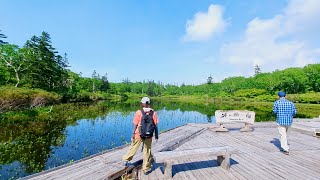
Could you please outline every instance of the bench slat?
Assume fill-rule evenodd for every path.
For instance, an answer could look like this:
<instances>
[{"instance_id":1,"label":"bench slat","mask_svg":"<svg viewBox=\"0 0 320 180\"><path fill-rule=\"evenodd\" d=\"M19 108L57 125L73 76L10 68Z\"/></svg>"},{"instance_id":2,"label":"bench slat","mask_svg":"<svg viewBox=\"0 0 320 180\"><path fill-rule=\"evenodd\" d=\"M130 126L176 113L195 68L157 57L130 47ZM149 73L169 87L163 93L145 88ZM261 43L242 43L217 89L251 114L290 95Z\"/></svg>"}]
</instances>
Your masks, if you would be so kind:
<instances>
[{"instance_id":1,"label":"bench slat","mask_svg":"<svg viewBox=\"0 0 320 180\"><path fill-rule=\"evenodd\" d=\"M188 159L192 159L200 157L213 156L224 156L228 154L231 154L236 151L234 149L227 146L223 146L225 147L221 147L203 148L195 149L176 151L170 151L158 152L154 154L153 155L154 160L158 163L162 163L167 161L169 160L171 161L176 160L180 160L184 158Z\"/></svg>"}]
</instances>

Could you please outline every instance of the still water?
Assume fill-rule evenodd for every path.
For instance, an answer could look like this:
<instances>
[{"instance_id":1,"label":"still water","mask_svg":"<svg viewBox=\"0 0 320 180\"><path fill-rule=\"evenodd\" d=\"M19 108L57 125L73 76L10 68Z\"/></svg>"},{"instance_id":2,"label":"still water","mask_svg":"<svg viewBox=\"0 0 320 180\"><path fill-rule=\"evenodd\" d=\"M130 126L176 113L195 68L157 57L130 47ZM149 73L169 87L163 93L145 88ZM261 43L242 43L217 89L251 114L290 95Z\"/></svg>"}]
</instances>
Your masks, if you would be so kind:
<instances>
[{"instance_id":1,"label":"still water","mask_svg":"<svg viewBox=\"0 0 320 180\"><path fill-rule=\"evenodd\" d=\"M92 105L85 109L81 108L72 112L67 111L67 114L88 112L81 117L79 115L79 119L67 119L70 117L64 114L56 116L52 115L43 115L44 120L39 118L42 114L41 113L30 117L30 119L13 123L3 124L1 129L7 132L0 134L7 136L1 138L0 151L1 164L0 165L1 179L6 179L22 177L44 170L72 162L91 155L123 145L129 142L132 129L132 121L135 111L132 106L127 110L102 110L96 107L98 105ZM160 109L155 109L159 118L159 132L171 129L189 123L205 123L214 121L214 117L206 115L196 111L183 111L180 109L170 110L163 107ZM90 112L90 108L94 111L99 112ZM54 119L56 118L65 118L63 119ZM137 105L136 109L140 109Z\"/></svg>"},{"instance_id":2,"label":"still water","mask_svg":"<svg viewBox=\"0 0 320 180\"><path fill-rule=\"evenodd\" d=\"M54 106L51 112L49 107L25 111L4 113L0 114L0 179L14 179L76 161L85 157L123 145L129 142L131 133L132 121L135 112L140 108L138 103L130 102L121 103L100 102L92 104L85 103L63 104ZM215 110L245 109L255 111L256 115L255 121L273 121L274 117L271 111L273 103L245 103L239 102L229 103L223 102L207 103L203 104L195 103L163 102L153 102L153 107L157 112L159 119L159 131L161 132L189 123L214 123L215 119L214 114ZM320 105L298 105L298 117L314 117L320 110Z\"/></svg>"}]
</instances>

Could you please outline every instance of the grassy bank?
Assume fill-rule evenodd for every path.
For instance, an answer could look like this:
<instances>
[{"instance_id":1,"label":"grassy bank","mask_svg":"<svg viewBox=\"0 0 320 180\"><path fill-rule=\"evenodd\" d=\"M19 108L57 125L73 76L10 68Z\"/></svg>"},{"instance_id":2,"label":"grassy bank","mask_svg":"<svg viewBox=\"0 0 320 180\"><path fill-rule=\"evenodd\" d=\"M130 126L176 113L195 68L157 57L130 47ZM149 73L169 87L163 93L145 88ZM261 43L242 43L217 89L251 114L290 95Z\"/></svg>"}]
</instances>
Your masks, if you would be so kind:
<instances>
[{"instance_id":1,"label":"grassy bank","mask_svg":"<svg viewBox=\"0 0 320 180\"><path fill-rule=\"evenodd\" d=\"M52 92L48 92L40 89L20 88L9 86L2 86L0 89L0 112L13 111L18 110L29 109L68 102L91 102L105 100L112 102L124 102L138 104L142 96L148 96L147 94L125 93L119 94L115 94L97 91L98 92L93 92L81 91L76 93L68 94L69 93L63 95ZM153 97L151 98L158 101L175 101L192 104L219 104L220 106L224 104L231 104L237 107L243 106L243 103L251 105L255 104L258 106L264 102L271 104L267 106L271 106L278 96L266 94L256 90L247 90L245 91L239 91L231 96L231 95L222 94L188 95L169 95ZM296 103L313 104L320 104L320 92L310 92L303 94L288 94L286 97ZM316 110L319 106L315 106ZM316 113L312 113L314 116Z\"/></svg>"},{"instance_id":2,"label":"grassy bank","mask_svg":"<svg viewBox=\"0 0 320 180\"><path fill-rule=\"evenodd\" d=\"M47 105L59 103L61 100L62 96L58 94L38 89L19 88L4 86L6 87L0 87L0 112L9 111L28 108L39 107Z\"/></svg>"},{"instance_id":3,"label":"grassy bank","mask_svg":"<svg viewBox=\"0 0 320 180\"><path fill-rule=\"evenodd\" d=\"M68 102L90 102L102 100L119 101L123 101L123 99L127 99L129 97L125 96L117 95L113 94L109 94L105 92L85 92L85 91L77 93L71 94L66 94L62 95L60 94L39 89L22 88L18 88L11 86L2 86L0 89L0 112L12 111L19 110L28 109L32 109L38 107L42 107L50 105L63 103Z\"/></svg>"},{"instance_id":4,"label":"grassy bank","mask_svg":"<svg viewBox=\"0 0 320 180\"><path fill-rule=\"evenodd\" d=\"M252 99L240 98L236 97L232 98L223 97L217 98L213 98L201 96L166 96L164 97L153 97L152 99L166 103L173 103L182 105L183 104L202 106L204 106L199 109L207 109L205 114L209 113L213 115L215 110L247 110L255 111L260 117L259 121L271 121L275 118L272 112L273 104L275 99L271 102L263 102L255 101ZM316 118L320 116L320 104L295 103L298 113L295 117L298 118Z\"/></svg>"},{"instance_id":5,"label":"grassy bank","mask_svg":"<svg viewBox=\"0 0 320 180\"><path fill-rule=\"evenodd\" d=\"M190 102L194 101L206 103L209 102L231 102L235 101L258 102L273 102L277 100L277 95L263 94L256 94L251 91L247 92L241 91L243 92L234 93L233 95L227 94L219 94L191 95L167 95L159 97L153 97L157 99L172 100L177 100L181 101ZM309 93L299 94L288 94L286 98L296 103L316 104L320 104L320 92L307 92Z\"/></svg>"},{"instance_id":6,"label":"grassy bank","mask_svg":"<svg viewBox=\"0 0 320 180\"><path fill-rule=\"evenodd\" d=\"M126 102L121 102L120 99L115 101L106 101L75 103L62 103L51 106L41 107L30 109L4 112L0 114L0 123L8 123L10 124L20 122L44 122L54 120L61 120L73 124L76 120L85 118L90 119L95 119L96 117L105 115L107 112L112 111L120 112L125 114L136 111L139 108L140 96L136 96L134 97L130 97ZM250 110L256 112L256 121L274 121L275 117L272 112L273 102L259 102L237 101L225 101L214 99L206 100L199 97L178 97L174 98L170 97L152 97L152 107L156 110L167 109L165 110L196 111L209 117L213 117L216 110ZM320 104L315 104L295 103L298 111L296 118L312 118L319 117L320 113Z\"/></svg>"}]
</instances>

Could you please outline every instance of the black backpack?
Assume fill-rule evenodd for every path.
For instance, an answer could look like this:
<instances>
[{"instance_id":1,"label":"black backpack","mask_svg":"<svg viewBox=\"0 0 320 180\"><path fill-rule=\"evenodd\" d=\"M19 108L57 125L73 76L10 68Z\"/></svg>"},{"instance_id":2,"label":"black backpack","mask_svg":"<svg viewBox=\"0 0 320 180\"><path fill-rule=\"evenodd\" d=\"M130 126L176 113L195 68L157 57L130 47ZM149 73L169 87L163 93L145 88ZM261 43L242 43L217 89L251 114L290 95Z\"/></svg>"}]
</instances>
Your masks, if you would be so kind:
<instances>
[{"instance_id":1,"label":"black backpack","mask_svg":"<svg viewBox=\"0 0 320 180\"><path fill-rule=\"evenodd\" d=\"M152 137L155 130L155 125L153 119L153 113L155 112L151 111L148 114L143 111L145 110L141 110L142 116L141 120L141 124L140 137L143 139Z\"/></svg>"}]
</instances>

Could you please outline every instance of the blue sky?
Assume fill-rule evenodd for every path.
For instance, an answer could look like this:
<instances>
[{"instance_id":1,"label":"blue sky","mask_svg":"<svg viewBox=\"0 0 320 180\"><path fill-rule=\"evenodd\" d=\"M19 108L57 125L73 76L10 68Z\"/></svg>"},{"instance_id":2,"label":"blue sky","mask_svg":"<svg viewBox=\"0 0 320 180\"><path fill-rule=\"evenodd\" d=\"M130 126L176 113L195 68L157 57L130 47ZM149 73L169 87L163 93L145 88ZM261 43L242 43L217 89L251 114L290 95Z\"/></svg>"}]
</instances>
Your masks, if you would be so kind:
<instances>
[{"instance_id":1,"label":"blue sky","mask_svg":"<svg viewBox=\"0 0 320 180\"><path fill-rule=\"evenodd\" d=\"M127 77L131 82L147 80L153 80L173 84L200 84L206 82L206 78L210 75L218 82L227 77L234 76L252 76L254 72L254 64L260 65L263 72L270 72L276 69L283 69L289 67L302 67L308 63L320 63L320 46L319 42L320 22L316 20L320 15L320 0L270 0L266 1L256 0L239 1L229 0L128 0L57 0L53 1L33 0L0 0L0 30L8 37L7 41L21 46L33 35L40 35L42 31L48 32L52 38L53 46L62 54L67 52L71 70L89 77L95 69L101 76L108 72L108 79L113 82L120 82Z\"/></svg>"}]
</instances>

